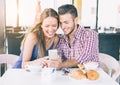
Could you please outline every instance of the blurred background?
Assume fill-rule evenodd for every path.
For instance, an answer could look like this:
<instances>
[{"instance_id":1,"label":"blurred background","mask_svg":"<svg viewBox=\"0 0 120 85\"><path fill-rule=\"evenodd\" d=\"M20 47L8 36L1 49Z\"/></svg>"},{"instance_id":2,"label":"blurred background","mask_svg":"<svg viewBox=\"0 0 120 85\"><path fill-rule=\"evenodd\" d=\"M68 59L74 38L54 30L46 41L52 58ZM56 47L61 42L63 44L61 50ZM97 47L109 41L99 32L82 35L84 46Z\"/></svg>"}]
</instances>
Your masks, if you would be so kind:
<instances>
[{"instance_id":1,"label":"blurred background","mask_svg":"<svg viewBox=\"0 0 120 85\"><path fill-rule=\"evenodd\" d=\"M120 50L120 9L120 0L0 0L0 54L6 53L8 54L12 54L19 55L20 51L20 43L23 38L23 36L28 28L32 26L36 23L37 18L36 16L40 15L40 14L44 9L49 7L54 8L57 12L58 7L64 4L71 4L75 5L78 11L79 17L79 23L87 29L92 29L96 30L99 34L99 51L105 53L109 54L109 55L113 56L118 60L119 60ZM57 32L59 34L63 34L63 33L60 28Z\"/></svg>"}]
</instances>

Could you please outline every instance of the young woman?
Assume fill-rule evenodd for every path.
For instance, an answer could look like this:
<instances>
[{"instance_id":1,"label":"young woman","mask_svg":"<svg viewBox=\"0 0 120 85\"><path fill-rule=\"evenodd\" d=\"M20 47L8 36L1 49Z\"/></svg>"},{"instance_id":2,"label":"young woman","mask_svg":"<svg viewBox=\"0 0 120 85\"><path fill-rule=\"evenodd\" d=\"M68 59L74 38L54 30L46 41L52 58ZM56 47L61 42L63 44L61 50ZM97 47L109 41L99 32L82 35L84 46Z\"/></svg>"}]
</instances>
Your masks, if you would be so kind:
<instances>
[{"instance_id":1,"label":"young woman","mask_svg":"<svg viewBox=\"0 0 120 85\"><path fill-rule=\"evenodd\" d=\"M17 61L13 67L14 68L24 68L26 65L31 64L36 64L44 66L48 63L44 62L49 58L45 56L48 56L48 51L49 49L53 49L57 47L56 46L59 40L59 36L56 33L57 30L59 25L59 20L57 12L53 9L52 8L48 8L46 9L41 13L40 18L37 25L32 28L29 29L28 32L25 36L22 42L21 47L21 52L19 60Z\"/></svg>"}]
</instances>

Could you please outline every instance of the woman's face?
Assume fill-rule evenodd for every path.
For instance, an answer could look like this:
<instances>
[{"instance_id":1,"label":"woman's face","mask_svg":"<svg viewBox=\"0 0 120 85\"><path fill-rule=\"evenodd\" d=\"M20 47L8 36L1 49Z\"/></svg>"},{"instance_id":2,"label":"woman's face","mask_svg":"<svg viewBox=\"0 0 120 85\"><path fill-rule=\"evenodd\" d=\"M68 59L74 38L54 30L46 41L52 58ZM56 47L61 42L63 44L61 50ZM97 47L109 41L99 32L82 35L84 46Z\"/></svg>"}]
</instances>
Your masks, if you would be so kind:
<instances>
[{"instance_id":1,"label":"woman's face","mask_svg":"<svg viewBox=\"0 0 120 85\"><path fill-rule=\"evenodd\" d=\"M48 17L44 19L42 25L41 26L43 30L45 37L52 38L55 34L58 28L58 20L56 18L52 17Z\"/></svg>"}]
</instances>

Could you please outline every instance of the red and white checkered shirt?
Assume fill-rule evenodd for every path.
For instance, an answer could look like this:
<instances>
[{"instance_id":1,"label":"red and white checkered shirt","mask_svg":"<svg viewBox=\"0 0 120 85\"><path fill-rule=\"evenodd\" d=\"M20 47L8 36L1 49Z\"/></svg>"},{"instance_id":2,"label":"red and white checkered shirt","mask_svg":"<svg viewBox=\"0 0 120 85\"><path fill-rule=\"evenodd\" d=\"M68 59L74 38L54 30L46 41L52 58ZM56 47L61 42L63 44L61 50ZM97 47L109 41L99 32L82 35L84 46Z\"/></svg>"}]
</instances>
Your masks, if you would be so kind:
<instances>
[{"instance_id":1,"label":"red and white checkered shirt","mask_svg":"<svg viewBox=\"0 0 120 85\"><path fill-rule=\"evenodd\" d=\"M97 32L96 32L93 30L89 29L85 29L80 26L79 26L76 32L75 33L73 38L73 42L69 45L68 37L64 35L60 38L60 41L57 47L58 51L58 55L60 55L61 56L63 60L70 59L75 59L79 62L77 63L83 64L85 62L93 61L98 62L99 60L98 55L99 51L98 46L98 36Z\"/></svg>"}]
</instances>

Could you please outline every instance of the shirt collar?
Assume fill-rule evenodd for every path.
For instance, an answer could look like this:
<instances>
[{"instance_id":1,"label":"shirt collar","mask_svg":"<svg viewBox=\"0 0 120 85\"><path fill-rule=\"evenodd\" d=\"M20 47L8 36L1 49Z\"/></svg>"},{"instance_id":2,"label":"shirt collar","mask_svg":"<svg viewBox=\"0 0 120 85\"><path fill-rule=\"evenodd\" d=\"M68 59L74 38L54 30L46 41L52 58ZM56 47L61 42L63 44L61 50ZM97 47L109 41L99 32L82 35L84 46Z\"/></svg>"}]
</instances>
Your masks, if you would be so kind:
<instances>
[{"instance_id":1,"label":"shirt collar","mask_svg":"<svg viewBox=\"0 0 120 85\"><path fill-rule=\"evenodd\" d=\"M74 35L75 40L76 39L80 39L82 28L79 24L78 27L78 28Z\"/></svg>"}]
</instances>

